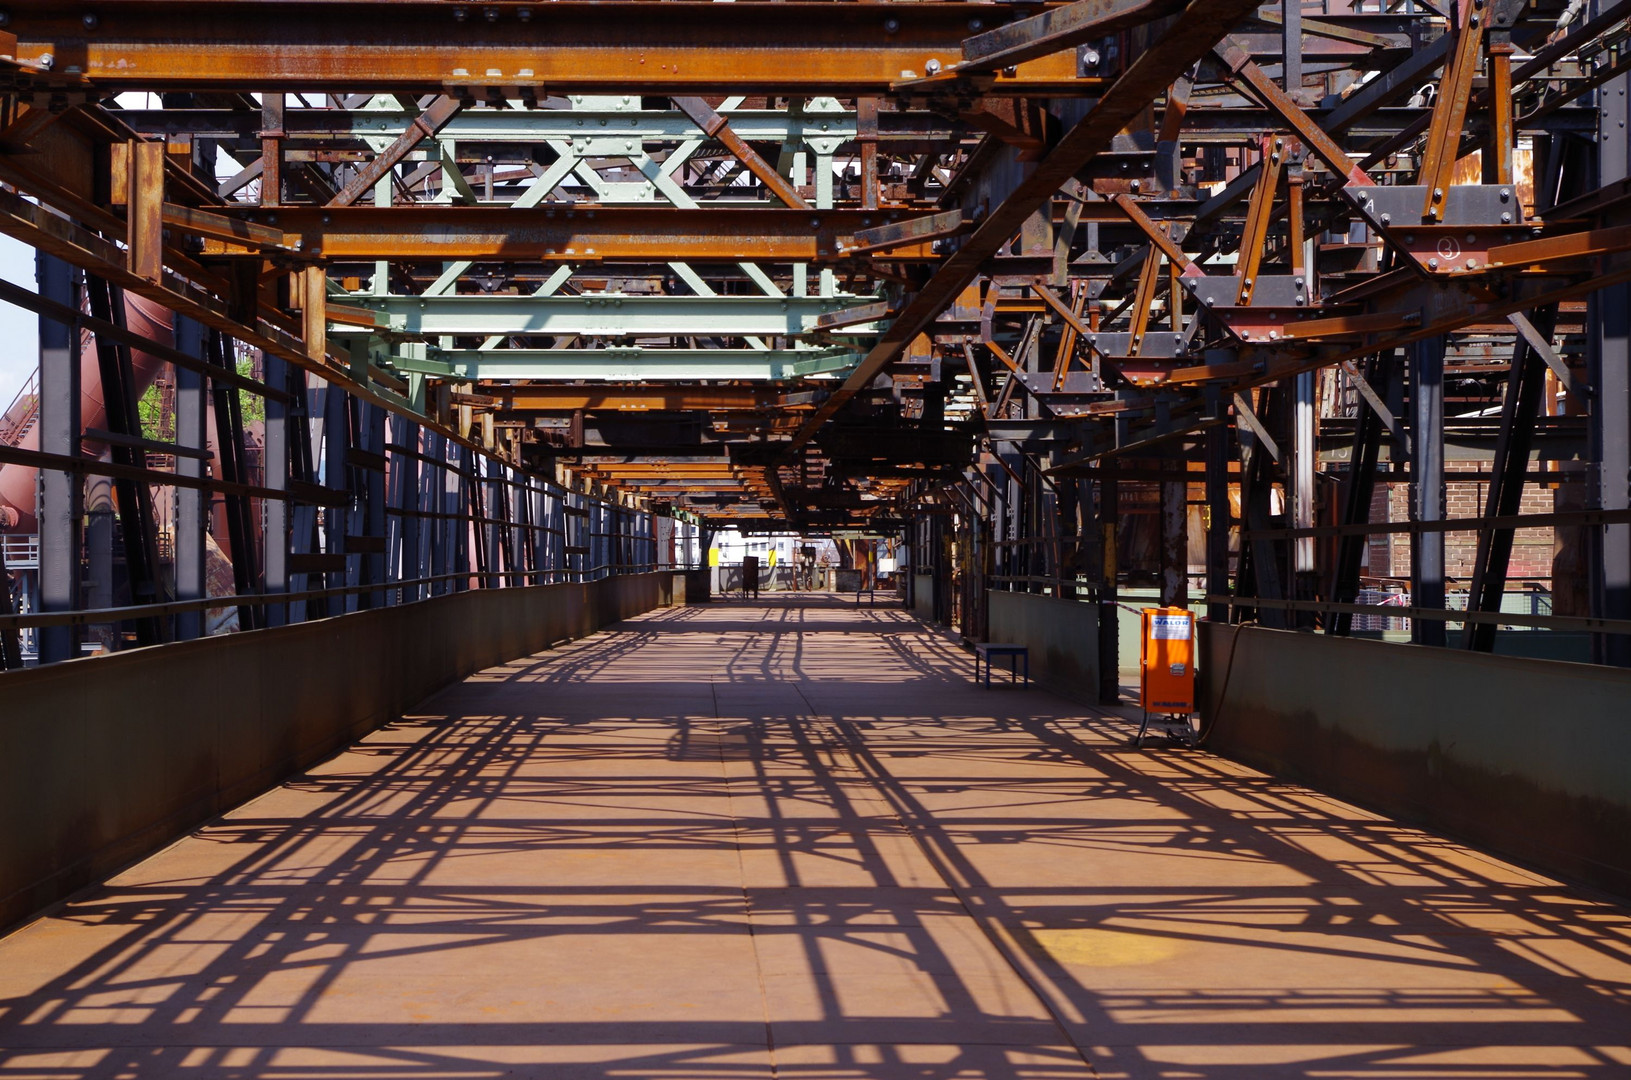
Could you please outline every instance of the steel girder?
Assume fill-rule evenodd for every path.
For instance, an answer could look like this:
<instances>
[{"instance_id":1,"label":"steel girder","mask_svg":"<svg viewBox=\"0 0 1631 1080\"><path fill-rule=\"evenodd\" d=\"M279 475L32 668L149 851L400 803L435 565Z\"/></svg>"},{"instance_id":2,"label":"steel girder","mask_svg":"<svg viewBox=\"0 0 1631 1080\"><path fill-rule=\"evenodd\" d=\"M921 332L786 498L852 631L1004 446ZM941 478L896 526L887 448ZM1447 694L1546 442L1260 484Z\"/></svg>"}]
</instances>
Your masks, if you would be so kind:
<instances>
[{"instance_id":1,"label":"steel girder","mask_svg":"<svg viewBox=\"0 0 1631 1080\"><path fill-rule=\"evenodd\" d=\"M218 0L207 5L161 0L101 3L92 26L54 0L19 0L8 5L20 78L35 86L73 87L86 82L111 90L232 90L246 92L377 88L384 91L548 87L551 92L652 93L876 93L959 60L963 38L1011 19L1012 8L1002 3L928 3L911 5L799 3L722 5L683 2L650 9L581 2L464 6L429 0L383 3L360 0L293 0L272 5L245 0ZM1073 85L1080 76L1074 55L1056 54L1030 62L994 81L1021 90Z\"/></svg>"},{"instance_id":2,"label":"steel girder","mask_svg":"<svg viewBox=\"0 0 1631 1080\"><path fill-rule=\"evenodd\" d=\"M639 262L827 262L844 259L866 246L865 232L893 223L932 219L932 215L852 209L808 210L733 207L697 208L553 204L523 209L495 206L314 207L228 208L233 219L282 232L283 245L204 237L201 246L205 256L251 256L266 252L330 261L443 259L589 263L611 260ZM929 241L901 244L890 253L899 258L928 254Z\"/></svg>"},{"instance_id":3,"label":"steel girder","mask_svg":"<svg viewBox=\"0 0 1631 1080\"><path fill-rule=\"evenodd\" d=\"M1276 382L1324 368L1407 436L1398 403L1350 372L1379 348L1451 334L1446 372L1511 347L1487 325L1542 304L1572 304L1631 269L1621 197L1602 193L1596 205L1502 224L1520 234L1492 240L1461 215L1473 188L1518 187L1504 152L1526 136L1568 149L1589 118L1583 95L1613 71L1613 4L1551 39L1560 5L1529 4L1516 28L1501 1L1482 30L1428 10L1383 15L1328 9L1284 23L1250 5L1102 0L1019 11L982 5L733 6L651 31L647 69L591 48L660 22L634 8L627 27L594 25L588 6L499 4L412 51L391 26L340 58L338 31L378 4L282 5L305 23L266 32L287 53L245 60L233 51L182 60L166 75L141 67L188 34L230 36L266 13L229 0L161 42L152 7L113 3L97 28L41 2L15 6L19 85L104 90L126 86L106 65L120 49L145 89L177 84L225 93L249 76L403 94L391 104L337 98L338 110L290 109L282 122L246 109L131 114L132 123L169 139L164 251L155 248L151 207L77 212L108 237L129 228L135 252L224 301L229 275L257 271L271 297L292 269L325 264L354 296L329 298L332 319L417 301L356 296L357 290L442 291L404 335L695 336L712 309L720 336L809 337L858 331L820 316L818 297L891 285L882 339L861 364L847 350L443 349L371 370L353 354L349 371L438 412L497 408L520 380L589 380L638 393L643 382L848 376L837 394L714 421L789 518L825 478L864 484L866 438L823 439L821 425L837 420L891 444L981 430L1016 485L1194 448L1233 420L1253 446L1254 478L1307 495L1310 480L1277 416ZM734 297L682 298L690 315L595 320L580 297L478 297L469 290L554 283L561 263L592 291L668 289L669 262L710 264L703 289L745 279L818 314L752 323ZM842 101L784 111L717 99L763 77L765 57L783 47L835 56L778 76L796 97L843 66ZM555 109L503 59L546 26L562 57L581 65L547 88L614 89L622 96ZM355 333L277 295L259 329L319 364L327 330L340 342ZM1460 160L1436 222L1402 233L1399 207L1434 190L1419 174ZM1592 392L1570 367L1579 346L1561 337L1533 346L1579 408ZM222 208L192 186L223 147L244 166ZM391 4L403 32L454 18L447 5ZM43 147L0 161L1 179L41 173L41 160L79 161ZM807 212L741 205L748 194L821 207ZM328 208L322 184L380 205ZM252 199L256 146L277 182ZM860 69L889 53L900 65L885 84ZM672 110L649 98L662 92L712 95ZM445 67L454 48L467 56L457 77L414 82ZM1455 277L1431 264L1444 240L1457 250ZM61 47L47 70L36 51L44 27ZM670 48L706 65L676 74ZM28 146L29 119L12 117L15 145ZM926 41L937 54L906 63L900 56ZM450 94L464 103L410 99L411 92ZM878 41L863 41L866 19L883 20ZM1428 114L1435 90L1458 110ZM366 58L381 72L349 83ZM1071 73L1066 82L1037 81L1041 70ZM191 174L176 167L194 137ZM1487 178L1466 172L1476 148ZM97 186L72 190L94 204Z\"/></svg>"},{"instance_id":4,"label":"steel girder","mask_svg":"<svg viewBox=\"0 0 1631 1080\"><path fill-rule=\"evenodd\" d=\"M886 369L979 275L984 264L1010 243L1027 221L1091 160L1108 149L1127 123L1212 49L1217 41L1258 6L1251 0L1211 0L1189 4L1163 31L1154 46L1132 60L1126 71L1086 108L1076 108L1077 120L1034 166L1035 152L1009 146L987 169L982 183L970 188L972 196L993 202L976 230L940 265L840 389L800 428L793 445L802 446L854 395Z\"/></svg>"},{"instance_id":5,"label":"steel girder","mask_svg":"<svg viewBox=\"0 0 1631 1080\"><path fill-rule=\"evenodd\" d=\"M569 296L510 296L488 295L393 296L351 295L342 302L377 312L382 330L413 335L591 336L613 338L661 336L736 337L751 335L799 337L815 331L818 318L877 301L875 296L681 296L591 293ZM877 333L876 322L865 322L833 331L850 337Z\"/></svg>"},{"instance_id":6,"label":"steel girder","mask_svg":"<svg viewBox=\"0 0 1631 1080\"><path fill-rule=\"evenodd\" d=\"M581 106L570 109L516 107L465 109L439 129L443 137L461 142L524 144L562 142L587 155L626 154L629 140L668 142L709 137L695 122L681 111L638 108L605 109ZM858 132L854 111L810 113L728 107L719 110L734 131L745 140L780 143L827 139L853 140ZM399 109L307 109L286 110L284 131L294 147L303 140L318 141L395 137L410 127L418 114ZM172 133L224 139L259 137L260 115L224 109L202 110L164 109L129 111L122 118L143 133ZM879 140L947 139L953 137L954 125L928 112L890 114Z\"/></svg>"},{"instance_id":7,"label":"steel girder","mask_svg":"<svg viewBox=\"0 0 1631 1080\"><path fill-rule=\"evenodd\" d=\"M614 347L599 349L436 349L423 361L392 357L391 365L400 371L424 373L455 380L494 383L531 380L590 380L618 382L725 380L777 381L848 372L860 358L860 352L845 350L795 349L711 349Z\"/></svg>"}]
</instances>

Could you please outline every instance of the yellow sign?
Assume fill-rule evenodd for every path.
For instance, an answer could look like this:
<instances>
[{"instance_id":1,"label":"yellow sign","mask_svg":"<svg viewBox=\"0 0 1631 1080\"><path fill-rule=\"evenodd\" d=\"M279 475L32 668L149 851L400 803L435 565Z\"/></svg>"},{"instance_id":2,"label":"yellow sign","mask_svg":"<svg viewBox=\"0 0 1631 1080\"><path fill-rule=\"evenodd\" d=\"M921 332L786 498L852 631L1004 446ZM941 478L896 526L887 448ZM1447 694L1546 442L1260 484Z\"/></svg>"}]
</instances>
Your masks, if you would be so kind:
<instances>
[{"instance_id":1,"label":"yellow sign","mask_svg":"<svg viewBox=\"0 0 1631 1080\"><path fill-rule=\"evenodd\" d=\"M720 550L717 548L710 548L708 552L708 567L716 567L720 565Z\"/></svg>"},{"instance_id":2,"label":"yellow sign","mask_svg":"<svg viewBox=\"0 0 1631 1080\"><path fill-rule=\"evenodd\" d=\"M777 564L777 555L778 553L776 549L771 549L768 553L768 566L773 569Z\"/></svg>"}]
</instances>

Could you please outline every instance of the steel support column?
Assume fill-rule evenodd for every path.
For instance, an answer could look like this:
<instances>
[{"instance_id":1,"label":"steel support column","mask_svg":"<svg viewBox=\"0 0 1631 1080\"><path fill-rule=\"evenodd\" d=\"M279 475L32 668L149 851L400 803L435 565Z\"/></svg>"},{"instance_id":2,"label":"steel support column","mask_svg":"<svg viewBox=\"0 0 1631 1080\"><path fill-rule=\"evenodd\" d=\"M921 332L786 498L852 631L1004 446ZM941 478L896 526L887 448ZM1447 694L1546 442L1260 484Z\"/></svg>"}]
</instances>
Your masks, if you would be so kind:
<instances>
[{"instance_id":1,"label":"steel support column","mask_svg":"<svg viewBox=\"0 0 1631 1080\"><path fill-rule=\"evenodd\" d=\"M1501 415L1501 424L1491 465L1492 478L1483 509L1484 516L1511 516L1520 513L1536 420L1540 414L1545 387L1546 366L1533 347L1520 336L1515 343ZM1516 530L1510 528L1496 529L1482 528L1468 600L1469 611L1495 612L1501 610ZM1465 626L1463 646L1477 651L1492 652L1498 628L1495 624L1479 623ZM1555 308L1536 313L1536 327L1549 341L1554 327Z\"/></svg>"},{"instance_id":2,"label":"steel support column","mask_svg":"<svg viewBox=\"0 0 1631 1080\"><path fill-rule=\"evenodd\" d=\"M1595 294L1589 304L1588 343L1588 382L1597 390L1590 414L1588 445L1597 470L1589 482L1588 504L1603 511L1631 508L1631 284L1615 284ZM1613 524L1596 528L1588 554L1591 572L1591 615L1605 619L1631 619L1631 525ZM1631 176L1631 104L1631 75L1621 74L1606 84L1599 95L1598 183L1608 185ZM1599 634L1593 636L1594 661L1631 667L1631 636Z\"/></svg>"},{"instance_id":3,"label":"steel support column","mask_svg":"<svg viewBox=\"0 0 1631 1080\"><path fill-rule=\"evenodd\" d=\"M1290 517L1294 529L1313 528L1316 508L1315 477L1318 464L1316 446L1316 373L1305 372L1296 376L1293 383L1291 456ZM1292 598L1313 600L1317 586L1314 538L1303 536L1292 542Z\"/></svg>"},{"instance_id":4,"label":"steel support column","mask_svg":"<svg viewBox=\"0 0 1631 1080\"><path fill-rule=\"evenodd\" d=\"M350 492L352 507L357 501L347 461L347 451L351 441L351 413L348 394L331 385L322 389L322 473L324 486L333 492ZM324 512L324 545L327 555L343 555L344 569L330 570L326 576L327 587L337 588L347 585L352 575L351 554L346 543L347 523L352 513L345 508L330 506ZM325 597L325 614L330 615L356 610L356 593L345 597Z\"/></svg>"},{"instance_id":5,"label":"steel support column","mask_svg":"<svg viewBox=\"0 0 1631 1080\"><path fill-rule=\"evenodd\" d=\"M1281 0L1282 22L1283 87L1288 94L1295 95L1301 89L1303 80L1302 43L1303 30L1302 23L1302 0Z\"/></svg>"},{"instance_id":6,"label":"steel support column","mask_svg":"<svg viewBox=\"0 0 1631 1080\"><path fill-rule=\"evenodd\" d=\"M1188 579L1187 480L1163 481L1160 485L1161 557L1160 602L1163 606L1188 607Z\"/></svg>"},{"instance_id":7,"label":"steel support column","mask_svg":"<svg viewBox=\"0 0 1631 1080\"><path fill-rule=\"evenodd\" d=\"M84 479L84 575L82 595L85 607L92 609L106 609L114 607L114 529L115 517L112 479L102 476L89 476ZM89 624L86 635L88 642L106 652L117 651L120 642L119 623L115 620Z\"/></svg>"},{"instance_id":8,"label":"steel support column","mask_svg":"<svg viewBox=\"0 0 1631 1080\"><path fill-rule=\"evenodd\" d=\"M1206 591L1209 596L1220 597L1229 593L1229 541L1232 516L1229 497L1229 425L1217 422L1207 429L1205 436L1205 482L1208 523L1206 535ZM1221 601L1210 601L1207 608L1207 619L1216 622L1227 622L1229 617L1228 605ZM1219 417L1224 407L1219 393L1215 389L1211 395L1210 412L1214 418Z\"/></svg>"},{"instance_id":9,"label":"steel support column","mask_svg":"<svg viewBox=\"0 0 1631 1080\"><path fill-rule=\"evenodd\" d=\"M177 487L175 497L175 520L173 532L173 576L175 596L178 601L202 600L207 594L205 557L209 494L199 488ZM175 370L176 443L183 449L196 452L201 456L179 455L175 461L178 474L199 479L205 475L207 400L203 373L178 366ZM196 321L178 316L174 321L173 339L177 351L204 360L204 328ZM203 611L185 611L176 616L175 633L178 640L189 640L205 636L205 615Z\"/></svg>"},{"instance_id":10,"label":"steel support column","mask_svg":"<svg viewBox=\"0 0 1631 1080\"><path fill-rule=\"evenodd\" d=\"M1384 422L1370 403L1362 398L1357 407L1348 474L1342 486L1341 525L1369 524ZM1332 602L1349 604L1357 601L1368 536L1352 535L1339 538L1330 594ZM1385 350L1366 365L1362 375L1374 385L1388 386L1392 383L1393 350ZM1326 633L1346 637L1352 629L1352 613L1337 613L1326 624Z\"/></svg>"},{"instance_id":11,"label":"steel support column","mask_svg":"<svg viewBox=\"0 0 1631 1080\"><path fill-rule=\"evenodd\" d=\"M289 589L289 503L270 498L262 503L263 592L270 594L286 593ZM290 429L288 404L271 398L265 401L265 413L262 464L264 486L274 490L287 490L290 477ZM290 367L284 360L269 353L262 353L263 377L267 384L280 390L288 387ZM288 621L287 604L270 602L265 609L265 626L282 626Z\"/></svg>"},{"instance_id":12,"label":"steel support column","mask_svg":"<svg viewBox=\"0 0 1631 1080\"><path fill-rule=\"evenodd\" d=\"M1440 336L1417 341L1411 348L1411 520L1420 523L1439 522L1445 517L1443 390L1445 338ZM1411 534L1411 602L1415 607L1445 608L1445 539L1443 531L1424 531ZM1416 644L1445 645L1447 624L1438 620L1412 619L1412 639Z\"/></svg>"},{"instance_id":13,"label":"steel support column","mask_svg":"<svg viewBox=\"0 0 1631 1080\"><path fill-rule=\"evenodd\" d=\"M216 428L216 462L219 479L232 484L249 484L247 446L239 391L222 379L213 376L210 380ZM226 493L223 498L233 572L235 594L248 596L259 591L258 545L249 498L244 494ZM236 364L236 344L224 335L212 331L208 338L209 358L216 368L226 372L234 371ZM240 603L238 607L239 627L245 631L261 626L261 610L253 603Z\"/></svg>"},{"instance_id":14,"label":"steel support column","mask_svg":"<svg viewBox=\"0 0 1631 1080\"><path fill-rule=\"evenodd\" d=\"M21 650L21 635L14 627L0 628L0 670L16 670L23 666ZM16 606L13 599L13 580L7 567L4 541L0 538L0 617L16 614Z\"/></svg>"},{"instance_id":15,"label":"steel support column","mask_svg":"<svg viewBox=\"0 0 1631 1080\"><path fill-rule=\"evenodd\" d=\"M80 607L81 527L82 484L77 473L53 469L40 470L39 507L40 563L40 610L47 613L72 611ZM44 452L78 458L80 450L80 337L77 326L42 317L40 321L40 449ZM46 300L79 310L77 273L66 263L42 252L37 255L37 276L40 295ZM38 651L41 664L71 659L78 654L79 631L74 626L48 626L40 629Z\"/></svg>"},{"instance_id":16,"label":"steel support column","mask_svg":"<svg viewBox=\"0 0 1631 1080\"><path fill-rule=\"evenodd\" d=\"M1242 533L1239 570L1237 576L1238 595L1269 600L1285 599L1281 561L1274 542L1254 535L1248 542L1245 534L1266 532L1271 526L1271 497L1274 480L1273 454L1251 422L1251 416L1237 405L1237 438L1240 449L1240 494ZM1289 620L1285 609L1273 606L1255 608L1254 614L1260 625L1285 629ZM1258 406L1263 417L1276 415L1275 399L1281 391L1271 386L1264 391Z\"/></svg>"},{"instance_id":17,"label":"steel support column","mask_svg":"<svg viewBox=\"0 0 1631 1080\"><path fill-rule=\"evenodd\" d=\"M397 591L401 602L414 602L421 594L421 586L410 583L426 575L426 570L420 558L421 510L418 454L420 439L420 426L401 416L392 416L390 420L394 449L389 452L390 466L388 478L390 504L399 512L387 522L388 552L387 579L402 584Z\"/></svg>"},{"instance_id":18,"label":"steel support column","mask_svg":"<svg viewBox=\"0 0 1631 1080\"><path fill-rule=\"evenodd\" d=\"M99 332L95 339L106 429L125 442L114 442L107 451L113 463L136 469L145 468L147 459L131 354L129 346ZM130 603L139 605L160 602L157 525L149 484L134 478L120 478L111 485L117 492L117 507ZM124 293L100 278L90 277L86 279L88 306L93 317L123 329L125 325ZM151 616L134 620L139 645L155 645L165 638L160 619ZM104 566L99 566L93 578L111 606L111 557ZM111 532L101 540L111 540Z\"/></svg>"},{"instance_id":19,"label":"steel support column","mask_svg":"<svg viewBox=\"0 0 1631 1080\"><path fill-rule=\"evenodd\" d=\"M360 473L363 508L359 518L365 551L362 561L362 583L377 587L373 591L361 595L366 599L359 606L374 608L386 606L386 594L387 511L386 496L386 411L375 404L358 402L359 440L364 457Z\"/></svg>"},{"instance_id":20,"label":"steel support column","mask_svg":"<svg viewBox=\"0 0 1631 1080\"><path fill-rule=\"evenodd\" d=\"M1109 477L1099 480L1098 521L1101 536L1102 576L1099 592L1098 624L1099 704L1116 704L1120 700L1117 586L1119 559L1117 534L1119 526L1118 481Z\"/></svg>"}]
</instances>

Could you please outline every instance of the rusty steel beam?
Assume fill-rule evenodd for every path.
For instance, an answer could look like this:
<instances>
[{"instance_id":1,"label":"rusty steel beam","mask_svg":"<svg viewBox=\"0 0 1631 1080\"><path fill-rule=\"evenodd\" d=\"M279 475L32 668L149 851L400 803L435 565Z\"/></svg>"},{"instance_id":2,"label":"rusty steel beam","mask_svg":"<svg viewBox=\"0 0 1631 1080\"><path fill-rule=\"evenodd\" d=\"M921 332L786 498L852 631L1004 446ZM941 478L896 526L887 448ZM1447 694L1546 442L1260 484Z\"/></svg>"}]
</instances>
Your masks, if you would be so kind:
<instances>
[{"instance_id":1,"label":"rusty steel beam","mask_svg":"<svg viewBox=\"0 0 1631 1080\"><path fill-rule=\"evenodd\" d=\"M1072 3L1046 11L970 38L963 43L964 61L955 68L959 74L995 70L1054 53L1172 13L1182 6L1182 0L1078 0Z\"/></svg>"},{"instance_id":2,"label":"rusty steel beam","mask_svg":"<svg viewBox=\"0 0 1631 1080\"><path fill-rule=\"evenodd\" d=\"M574 466L575 471L610 477L630 477L639 475L657 477L736 477L741 466L719 461L691 462L675 462L659 459L636 462Z\"/></svg>"},{"instance_id":3,"label":"rusty steel beam","mask_svg":"<svg viewBox=\"0 0 1631 1080\"><path fill-rule=\"evenodd\" d=\"M937 318L979 274L987 260L996 255L1023 227L1025 222L1110 143L1127 124L1257 7L1255 0L1193 0L1105 92L1092 107L982 221L960 248L949 257L903 310L880 341L833 394L796 433L788 447L794 450L808 443L824 423L904 352L908 344Z\"/></svg>"},{"instance_id":4,"label":"rusty steel beam","mask_svg":"<svg viewBox=\"0 0 1631 1080\"><path fill-rule=\"evenodd\" d=\"M463 88L548 87L550 92L622 93L635 86L648 93L885 93L894 82L950 65L961 57L963 38L1012 19L1010 5L990 2L885 4L679 2L615 7L579 0L542 4L457 4L439 0L219 0L206 4L172 0L99 3L90 21L81 7L50 0L18 0L6 4L20 62L38 67L46 55L51 63L33 77L38 86L93 85L107 90L413 90L443 92ZM997 77L994 89L1027 92L1076 84L1075 58L1064 53L1023 64L1015 75Z\"/></svg>"},{"instance_id":5,"label":"rusty steel beam","mask_svg":"<svg viewBox=\"0 0 1631 1080\"><path fill-rule=\"evenodd\" d=\"M784 177L731 128L727 120L714 110L703 98L694 96L676 96L671 99L674 106L696 123L705 135L720 142L786 206L807 210L809 206L788 179Z\"/></svg>"},{"instance_id":6,"label":"rusty steel beam","mask_svg":"<svg viewBox=\"0 0 1631 1080\"><path fill-rule=\"evenodd\" d=\"M754 411L779 407L784 401L782 390L747 387L672 388L656 386L600 388L572 386L520 386L504 389L505 411L563 412L597 410L628 412L661 411Z\"/></svg>"},{"instance_id":7,"label":"rusty steel beam","mask_svg":"<svg viewBox=\"0 0 1631 1080\"><path fill-rule=\"evenodd\" d=\"M725 208L685 209L664 207L547 205L525 209L496 206L404 206L390 207L291 207L234 209L243 220L281 230L293 250L323 260L434 259L591 262L608 259L650 261L825 261L845 257L858 246L855 236L873 227L897 221L907 225L920 219L902 211L824 210L807 211L776 208ZM250 254L237 246L206 239L205 255ZM927 242L893 249L892 256L928 255Z\"/></svg>"},{"instance_id":8,"label":"rusty steel beam","mask_svg":"<svg viewBox=\"0 0 1631 1080\"><path fill-rule=\"evenodd\" d=\"M436 99L420 116L415 118L407 130L377 155L373 161L357 172L345 186L327 204L332 207L353 206L364 193L370 192L379 181L384 178L417 146L426 138L435 136L459 111L461 104L458 98L443 96Z\"/></svg>"}]
</instances>

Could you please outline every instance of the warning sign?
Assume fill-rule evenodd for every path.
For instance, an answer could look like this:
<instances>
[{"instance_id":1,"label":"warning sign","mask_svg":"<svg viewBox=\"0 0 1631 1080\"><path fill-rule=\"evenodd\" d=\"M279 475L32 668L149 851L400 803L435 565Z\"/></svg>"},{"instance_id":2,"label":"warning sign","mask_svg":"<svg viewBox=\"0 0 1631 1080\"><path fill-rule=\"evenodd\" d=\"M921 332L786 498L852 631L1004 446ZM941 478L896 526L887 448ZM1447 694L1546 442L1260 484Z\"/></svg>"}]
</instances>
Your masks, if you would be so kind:
<instances>
[{"instance_id":1,"label":"warning sign","mask_svg":"<svg viewBox=\"0 0 1631 1080\"><path fill-rule=\"evenodd\" d=\"M1151 615L1150 638L1158 640L1190 640L1192 632L1193 618L1187 612L1179 615L1155 614Z\"/></svg>"}]
</instances>

